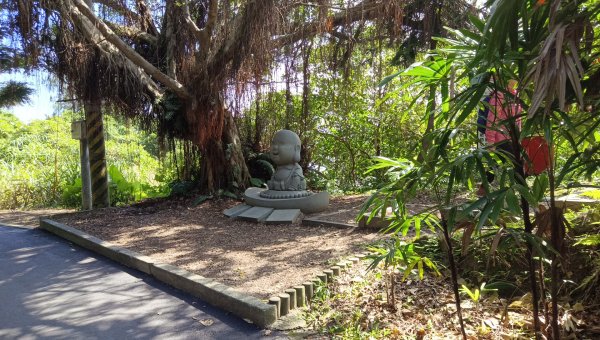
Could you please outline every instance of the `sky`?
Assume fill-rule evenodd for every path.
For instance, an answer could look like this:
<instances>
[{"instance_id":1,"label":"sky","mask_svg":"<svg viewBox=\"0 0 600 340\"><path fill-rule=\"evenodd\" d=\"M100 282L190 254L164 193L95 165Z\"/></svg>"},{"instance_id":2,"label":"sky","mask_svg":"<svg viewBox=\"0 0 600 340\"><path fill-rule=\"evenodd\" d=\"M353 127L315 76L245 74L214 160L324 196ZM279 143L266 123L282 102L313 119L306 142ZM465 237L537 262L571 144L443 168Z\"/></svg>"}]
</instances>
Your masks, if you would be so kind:
<instances>
[{"instance_id":1,"label":"sky","mask_svg":"<svg viewBox=\"0 0 600 340\"><path fill-rule=\"evenodd\" d=\"M29 123L33 120L40 119L44 119L51 116L56 113L55 102L58 98L57 88L51 89L45 78L48 78L44 74L32 75L27 75L21 72L17 72L13 73L0 73L0 83L12 80L25 82L36 91L31 95L31 103L17 106L1 109L12 113L25 123Z\"/></svg>"}]
</instances>

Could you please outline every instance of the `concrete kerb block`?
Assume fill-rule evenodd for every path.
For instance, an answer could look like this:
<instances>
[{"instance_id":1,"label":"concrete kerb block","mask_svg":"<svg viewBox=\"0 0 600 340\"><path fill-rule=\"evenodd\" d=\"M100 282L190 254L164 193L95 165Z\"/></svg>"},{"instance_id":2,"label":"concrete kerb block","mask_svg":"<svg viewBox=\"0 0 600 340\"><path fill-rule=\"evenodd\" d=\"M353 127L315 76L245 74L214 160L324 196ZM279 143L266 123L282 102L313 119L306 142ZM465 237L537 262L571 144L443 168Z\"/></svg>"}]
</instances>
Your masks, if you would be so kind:
<instances>
[{"instance_id":1,"label":"concrete kerb block","mask_svg":"<svg viewBox=\"0 0 600 340\"><path fill-rule=\"evenodd\" d=\"M82 247L88 249L124 265L141 271L150 275L150 265L154 262L151 258L124 248L116 246L109 242L104 241L81 231L49 219L40 219L40 226L41 228Z\"/></svg>"},{"instance_id":2,"label":"concrete kerb block","mask_svg":"<svg viewBox=\"0 0 600 340\"><path fill-rule=\"evenodd\" d=\"M270 299L269 297L268 304L270 304L276 306L277 315L277 319L281 317L280 313L281 303L281 299L278 297L271 297Z\"/></svg>"},{"instance_id":3,"label":"concrete kerb block","mask_svg":"<svg viewBox=\"0 0 600 340\"><path fill-rule=\"evenodd\" d=\"M212 280L186 271L180 268L166 264L153 264L151 268L152 274L158 279L192 295L198 297L214 306L224 309L242 318L250 320L261 327L265 327L277 320L277 313L276 306L264 302L254 297L246 295L237 291L230 287Z\"/></svg>"},{"instance_id":4,"label":"concrete kerb block","mask_svg":"<svg viewBox=\"0 0 600 340\"><path fill-rule=\"evenodd\" d=\"M68 226L49 219L40 219L41 228L85 248L123 264L147 273L153 276L158 280L170 285L189 294L200 298L210 304L230 312L242 318L250 320L260 327L266 327L277 320L277 307L266 303L254 297L236 291L232 288L212 280L168 264L154 263L150 258L123 248L115 246L107 242Z\"/></svg>"},{"instance_id":5,"label":"concrete kerb block","mask_svg":"<svg viewBox=\"0 0 600 340\"><path fill-rule=\"evenodd\" d=\"M113 259L120 263L129 267L137 269L147 274L151 274L151 266L154 261L149 257L140 254L129 250L124 248L120 248L116 254L117 258Z\"/></svg>"},{"instance_id":6,"label":"concrete kerb block","mask_svg":"<svg viewBox=\"0 0 600 340\"><path fill-rule=\"evenodd\" d=\"M295 286L294 289L296 292L296 304L298 308L305 307L306 305L306 301L305 286L303 285L298 285L300 286Z\"/></svg>"},{"instance_id":7,"label":"concrete kerb block","mask_svg":"<svg viewBox=\"0 0 600 340\"><path fill-rule=\"evenodd\" d=\"M329 283L328 282L328 279L327 274L323 273L319 274L318 273L317 277L319 280L325 284Z\"/></svg>"},{"instance_id":8,"label":"concrete kerb block","mask_svg":"<svg viewBox=\"0 0 600 340\"><path fill-rule=\"evenodd\" d=\"M338 266L333 266L329 269L332 271L334 276L339 276L341 272L341 268Z\"/></svg>"},{"instance_id":9,"label":"concrete kerb block","mask_svg":"<svg viewBox=\"0 0 600 340\"><path fill-rule=\"evenodd\" d=\"M304 286L307 301L311 301L314 294L314 286L313 282L304 282L303 284L303 288Z\"/></svg>"},{"instance_id":10,"label":"concrete kerb block","mask_svg":"<svg viewBox=\"0 0 600 340\"><path fill-rule=\"evenodd\" d=\"M289 314L290 308L290 298L289 294L283 293L278 295L281 301L280 308L280 316L282 317L288 314Z\"/></svg>"},{"instance_id":11,"label":"concrete kerb block","mask_svg":"<svg viewBox=\"0 0 600 340\"><path fill-rule=\"evenodd\" d=\"M347 263L348 262L342 261L335 263L335 266L339 267L341 270L345 270L346 268Z\"/></svg>"},{"instance_id":12,"label":"concrete kerb block","mask_svg":"<svg viewBox=\"0 0 600 340\"><path fill-rule=\"evenodd\" d=\"M290 296L290 310L298 308L297 307L297 305L296 290L292 288L290 289L286 289L285 292L287 294Z\"/></svg>"},{"instance_id":13,"label":"concrete kerb block","mask_svg":"<svg viewBox=\"0 0 600 340\"><path fill-rule=\"evenodd\" d=\"M326 283L327 282L332 282L333 280L333 271L329 269L325 270L323 272L327 277Z\"/></svg>"}]
</instances>

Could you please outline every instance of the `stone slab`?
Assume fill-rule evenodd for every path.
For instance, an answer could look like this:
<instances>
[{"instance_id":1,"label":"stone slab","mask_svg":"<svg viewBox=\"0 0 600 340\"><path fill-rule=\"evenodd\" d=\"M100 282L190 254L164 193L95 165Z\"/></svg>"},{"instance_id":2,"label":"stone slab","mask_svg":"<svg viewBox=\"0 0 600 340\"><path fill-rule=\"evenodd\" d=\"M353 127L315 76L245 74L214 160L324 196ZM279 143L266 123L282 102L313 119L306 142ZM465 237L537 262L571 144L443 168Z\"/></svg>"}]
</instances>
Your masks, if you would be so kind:
<instances>
[{"instance_id":1,"label":"stone slab","mask_svg":"<svg viewBox=\"0 0 600 340\"><path fill-rule=\"evenodd\" d=\"M591 198L584 197L574 194L565 196L561 197L558 197L555 199L557 207L564 209L569 209L574 211L581 210L585 206L595 207L600 206L600 200L591 199ZM550 198L546 198L545 203L546 207L549 207L550 203Z\"/></svg>"},{"instance_id":2,"label":"stone slab","mask_svg":"<svg viewBox=\"0 0 600 340\"><path fill-rule=\"evenodd\" d=\"M230 218L234 218L239 216L238 215L251 208L252 208L252 206L244 204L240 204L228 209L227 209L223 211L224 215Z\"/></svg>"},{"instance_id":3,"label":"stone slab","mask_svg":"<svg viewBox=\"0 0 600 340\"><path fill-rule=\"evenodd\" d=\"M238 218L254 222L262 222L272 213L274 209L273 208L257 207L253 207L251 208L246 210L240 214L239 213Z\"/></svg>"},{"instance_id":4,"label":"stone slab","mask_svg":"<svg viewBox=\"0 0 600 340\"><path fill-rule=\"evenodd\" d=\"M321 220L313 218L306 218L302 220L302 225L309 226L319 227L322 226L338 228L345 229L352 229L358 227L355 225L344 223L329 221Z\"/></svg>"},{"instance_id":5,"label":"stone slab","mask_svg":"<svg viewBox=\"0 0 600 340\"><path fill-rule=\"evenodd\" d=\"M265 223L270 224L288 224L295 223L299 218L301 213L300 209L276 209L269 215L265 221Z\"/></svg>"},{"instance_id":6,"label":"stone slab","mask_svg":"<svg viewBox=\"0 0 600 340\"><path fill-rule=\"evenodd\" d=\"M375 216L371 217L370 214L365 214L360 218L358 226L361 228L370 228L379 230L380 229L387 228L391 224L391 220L377 216Z\"/></svg>"}]
</instances>

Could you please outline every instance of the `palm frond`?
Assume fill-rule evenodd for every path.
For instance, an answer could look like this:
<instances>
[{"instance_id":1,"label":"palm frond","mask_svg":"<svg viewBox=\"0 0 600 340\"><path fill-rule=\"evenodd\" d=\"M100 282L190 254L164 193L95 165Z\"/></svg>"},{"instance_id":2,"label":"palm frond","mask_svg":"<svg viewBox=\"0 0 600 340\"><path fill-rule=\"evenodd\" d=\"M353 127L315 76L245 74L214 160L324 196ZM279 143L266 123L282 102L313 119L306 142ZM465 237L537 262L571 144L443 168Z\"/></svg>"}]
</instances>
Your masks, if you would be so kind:
<instances>
[{"instance_id":1,"label":"palm frond","mask_svg":"<svg viewBox=\"0 0 600 340\"><path fill-rule=\"evenodd\" d=\"M28 87L26 83L22 82L12 81L8 81L8 82L0 84L0 107L8 107L25 104L30 102L30 97L34 91L32 88Z\"/></svg>"}]
</instances>

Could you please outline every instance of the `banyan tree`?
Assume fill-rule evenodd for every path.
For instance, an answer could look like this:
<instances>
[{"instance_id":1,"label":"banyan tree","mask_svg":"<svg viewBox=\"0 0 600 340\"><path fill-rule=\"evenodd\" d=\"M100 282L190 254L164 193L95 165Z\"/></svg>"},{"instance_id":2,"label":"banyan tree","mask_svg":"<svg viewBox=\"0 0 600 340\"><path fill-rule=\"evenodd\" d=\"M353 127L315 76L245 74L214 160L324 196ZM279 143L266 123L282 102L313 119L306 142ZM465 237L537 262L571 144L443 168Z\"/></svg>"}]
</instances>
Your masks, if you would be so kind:
<instances>
[{"instance_id":1,"label":"banyan tree","mask_svg":"<svg viewBox=\"0 0 600 340\"><path fill-rule=\"evenodd\" d=\"M406 46L429 39L431 33L441 29L440 14L460 21L468 6L466 1L376 0L76 0L0 0L3 8L3 23L17 36L30 66L46 68L59 79L63 92L81 102L91 111L110 108L112 112L132 117L154 131L167 143L177 140L187 142L187 151L196 150L200 156L200 182L203 189L211 192L221 188L245 188L249 178L232 112L226 104L241 92L250 79L257 79L281 69L282 57L295 58L285 50L313 38L320 44L340 44L348 49L354 42L366 39L363 33L376 28L388 43Z\"/></svg>"}]
</instances>

